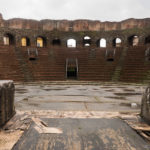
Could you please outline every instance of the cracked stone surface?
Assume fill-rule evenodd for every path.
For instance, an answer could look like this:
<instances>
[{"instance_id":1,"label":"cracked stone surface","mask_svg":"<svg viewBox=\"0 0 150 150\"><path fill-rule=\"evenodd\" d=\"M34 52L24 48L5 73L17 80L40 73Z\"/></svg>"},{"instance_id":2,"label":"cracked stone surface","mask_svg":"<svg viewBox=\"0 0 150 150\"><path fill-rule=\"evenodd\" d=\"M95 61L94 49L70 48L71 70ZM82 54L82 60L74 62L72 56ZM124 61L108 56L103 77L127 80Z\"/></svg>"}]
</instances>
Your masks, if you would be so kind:
<instances>
[{"instance_id":1,"label":"cracked stone surface","mask_svg":"<svg viewBox=\"0 0 150 150\"><path fill-rule=\"evenodd\" d=\"M64 150L78 150L82 149L95 150L136 150L149 150L150 146L150 143L140 136L143 128L149 129L149 125L142 122L139 116L142 95L147 85L135 84L125 84L121 83L117 84L111 83L84 83L68 82L64 83L54 82L38 82L36 83L16 83L15 101L16 115L8 123L4 128L7 132L4 130L3 132L14 134L14 138L10 137L11 143L8 148L8 142L3 148L0 140L0 147L4 149L22 150L26 149L33 150L37 149L54 150L60 149ZM137 107L132 108L131 104L136 102Z\"/></svg>"}]
</instances>

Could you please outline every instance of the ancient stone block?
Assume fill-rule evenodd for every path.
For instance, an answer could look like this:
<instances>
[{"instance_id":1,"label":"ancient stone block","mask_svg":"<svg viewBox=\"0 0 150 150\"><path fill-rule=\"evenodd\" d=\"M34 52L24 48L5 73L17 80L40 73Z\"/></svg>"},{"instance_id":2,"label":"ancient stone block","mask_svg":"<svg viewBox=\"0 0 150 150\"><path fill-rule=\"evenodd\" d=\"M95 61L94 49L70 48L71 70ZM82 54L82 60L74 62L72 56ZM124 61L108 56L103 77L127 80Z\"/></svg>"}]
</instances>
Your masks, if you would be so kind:
<instances>
[{"instance_id":1,"label":"ancient stone block","mask_svg":"<svg viewBox=\"0 0 150 150\"><path fill-rule=\"evenodd\" d=\"M6 80L8 81L0 81L0 126L4 125L14 114L15 113L14 102L14 94L15 88L13 82L14 81L10 81Z\"/></svg>"},{"instance_id":2,"label":"ancient stone block","mask_svg":"<svg viewBox=\"0 0 150 150\"><path fill-rule=\"evenodd\" d=\"M148 86L145 91L142 98L141 107L141 117L145 120L150 123L150 86Z\"/></svg>"}]
</instances>

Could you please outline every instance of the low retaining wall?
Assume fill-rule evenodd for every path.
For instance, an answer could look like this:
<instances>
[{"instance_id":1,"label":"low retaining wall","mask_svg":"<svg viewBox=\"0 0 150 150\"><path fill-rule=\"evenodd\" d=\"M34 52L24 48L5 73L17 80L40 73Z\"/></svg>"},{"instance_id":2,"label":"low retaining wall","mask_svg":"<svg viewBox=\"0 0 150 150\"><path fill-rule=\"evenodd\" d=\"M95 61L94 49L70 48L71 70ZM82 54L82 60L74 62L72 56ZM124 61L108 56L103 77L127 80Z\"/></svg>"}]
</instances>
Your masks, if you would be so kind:
<instances>
[{"instance_id":1,"label":"low retaining wall","mask_svg":"<svg viewBox=\"0 0 150 150\"><path fill-rule=\"evenodd\" d=\"M4 125L14 114L15 113L14 102L14 95L15 87L13 81L0 81L0 126Z\"/></svg>"}]
</instances>

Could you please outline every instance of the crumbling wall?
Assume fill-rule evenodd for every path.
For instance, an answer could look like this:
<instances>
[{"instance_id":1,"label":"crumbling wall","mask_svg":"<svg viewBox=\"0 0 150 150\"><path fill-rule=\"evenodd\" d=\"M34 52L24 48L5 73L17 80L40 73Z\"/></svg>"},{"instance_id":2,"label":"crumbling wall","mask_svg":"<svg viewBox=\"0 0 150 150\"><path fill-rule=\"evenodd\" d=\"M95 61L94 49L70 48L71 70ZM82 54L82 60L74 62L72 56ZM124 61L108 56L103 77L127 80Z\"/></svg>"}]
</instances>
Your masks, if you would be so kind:
<instances>
[{"instance_id":1,"label":"crumbling wall","mask_svg":"<svg viewBox=\"0 0 150 150\"><path fill-rule=\"evenodd\" d=\"M77 32L84 31L110 31L123 30L137 28L145 28L150 27L150 20L149 18L143 19L135 19L133 18L125 20L118 22L111 22L105 21L107 22L102 22L98 20L73 20L75 21L67 20L52 20L48 19L42 20L41 21L28 19L19 18L15 18L7 20L3 19L2 14L0 14L0 27L5 27L15 29L25 29L38 30L51 31L55 30L60 31L73 31Z\"/></svg>"},{"instance_id":2,"label":"crumbling wall","mask_svg":"<svg viewBox=\"0 0 150 150\"><path fill-rule=\"evenodd\" d=\"M150 84L146 89L143 95L141 105L141 117L145 120L150 123Z\"/></svg>"},{"instance_id":3,"label":"crumbling wall","mask_svg":"<svg viewBox=\"0 0 150 150\"><path fill-rule=\"evenodd\" d=\"M15 88L13 82L14 81L0 81L0 126L4 125L14 114L15 113L14 102L14 94Z\"/></svg>"},{"instance_id":4,"label":"crumbling wall","mask_svg":"<svg viewBox=\"0 0 150 150\"><path fill-rule=\"evenodd\" d=\"M105 38L107 41L107 47L112 46L113 40L116 38L120 38L122 41L122 46L126 46L130 45L128 39L134 35L138 36L139 40L139 45L141 45L145 44L145 38L149 37L150 35L150 20L149 18L145 19L129 19L119 22L105 22L90 20L76 20L72 21L68 20L51 20L47 19L39 21L37 20L25 19L19 18L15 18L7 20L3 19L2 14L0 14L0 45L4 45L3 38L5 36L10 33L14 39L14 44L12 45L21 46L21 38L23 37L27 37L30 41L30 45L27 46L36 46L36 38L39 36L44 38L46 42L45 46L52 46L53 40L56 39L60 39L61 41L61 47L66 47L66 43L67 39L72 38L73 38L78 41L77 42L77 47L83 47L83 40L84 36L89 36L91 39L91 46L93 47L97 47L98 43L101 38Z\"/></svg>"}]
</instances>

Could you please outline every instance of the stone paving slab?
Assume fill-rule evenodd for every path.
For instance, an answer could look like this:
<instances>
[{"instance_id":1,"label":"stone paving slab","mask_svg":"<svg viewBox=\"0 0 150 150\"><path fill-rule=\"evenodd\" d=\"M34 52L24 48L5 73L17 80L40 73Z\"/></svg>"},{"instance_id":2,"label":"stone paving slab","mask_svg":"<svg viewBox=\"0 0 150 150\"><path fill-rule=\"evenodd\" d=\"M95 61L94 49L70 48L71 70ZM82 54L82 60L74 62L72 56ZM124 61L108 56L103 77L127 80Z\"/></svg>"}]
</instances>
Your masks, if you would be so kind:
<instances>
[{"instance_id":1,"label":"stone paving slab","mask_svg":"<svg viewBox=\"0 0 150 150\"><path fill-rule=\"evenodd\" d=\"M33 119L33 122L28 130L24 134L13 148L12 150L150 150L150 145L144 141L142 137L140 136L133 130L123 121L117 118L109 119L102 118L100 119L81 119L61 118L43 118L39 119Z\"/></svg>"},{"instance_id":2,"label":"stone paving slab","mask_svg":"<svg viewBox=\"0 0 150 150\"><path fill-rule=\"evenodd\" d=\"M30 84L16 85L15 101L15 105L17 110L50 110L79 111L119 111L119 112L126 111L131 111L135 112L140 111L140 106L142 94L145 88L143 85L128 85L120 84L122 85L115 84L111 84L107 85L103 83L104 84L96 85L50 85L47 83L43 84L33 83L35 84ZM138 106L134 109L130 107L132 103L136 103L137 105Z\"/></svg>"}]
</instances>

